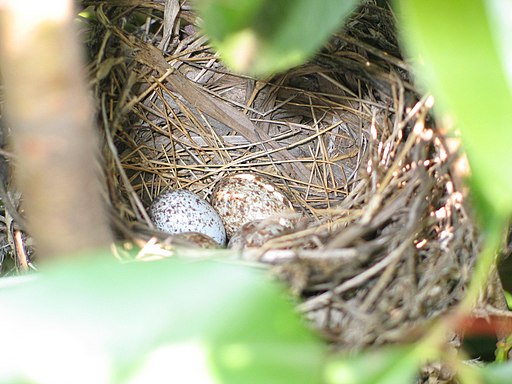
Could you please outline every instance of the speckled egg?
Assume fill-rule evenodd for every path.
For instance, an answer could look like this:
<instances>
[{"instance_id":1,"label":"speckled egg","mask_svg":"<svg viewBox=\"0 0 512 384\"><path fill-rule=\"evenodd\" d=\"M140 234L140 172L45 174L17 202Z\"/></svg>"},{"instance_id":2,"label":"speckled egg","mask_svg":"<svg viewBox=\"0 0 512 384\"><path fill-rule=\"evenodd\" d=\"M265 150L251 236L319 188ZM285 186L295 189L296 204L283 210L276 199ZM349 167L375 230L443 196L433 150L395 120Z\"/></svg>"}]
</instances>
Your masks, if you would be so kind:
<instances>
[{"instance_id":1,"label":"speckled egg","mask_svg":"<svg viewBox=\"0 0 512 384\"><path fill-rule=\"evenodd\" d=\"M265 178L254 174L246 173L229 176L219 181L215 187L212 194L212 205L219 214L223 222L226 229L228 239L244 224L251 221L264 219L293 209L291 202L274 184Z\"/></svg>"},{"instance_id":2,"label":"speckled egg","mask_svg":"<svg viewBox=\"0 0 512 384\"><path fill-rule=\"evenodd\" d=\"M184 241L188 245L195 248L213 249L220 248L219 243L212 239L211 237L199 232L182 232L184 233L175 234L173 238L179 241Z\"/></svg>"},{"instance_id":3,"label":"speckled egg","mask_svg":"<svg viewBox=\"0 0 512 384\"><path fill-rule=\"evenodd\" d=\"M257 220L246 223L235 232L231 237L227 247L239 251L248 248L258 248L262 246L267 242L277 237L290 233L293 226L292 222L290 220L283 218L270 218L263 220Z\"/></svg>"},{"instance_id":4,"label":"speckled egg","mask_svg":"<svg viewBox=\"0 0 512 384\"><path fill-rule=\"evenodd\" d=\"M156 228L162 231L173 234L187 232L198 232L209 236L219 244L224 245L226 240L226 233L221 219L217 213L208 202L189 191L185 190L172 190L157 197L153 202L149 208L149 215Z\"/></svg>"}]
</instances>

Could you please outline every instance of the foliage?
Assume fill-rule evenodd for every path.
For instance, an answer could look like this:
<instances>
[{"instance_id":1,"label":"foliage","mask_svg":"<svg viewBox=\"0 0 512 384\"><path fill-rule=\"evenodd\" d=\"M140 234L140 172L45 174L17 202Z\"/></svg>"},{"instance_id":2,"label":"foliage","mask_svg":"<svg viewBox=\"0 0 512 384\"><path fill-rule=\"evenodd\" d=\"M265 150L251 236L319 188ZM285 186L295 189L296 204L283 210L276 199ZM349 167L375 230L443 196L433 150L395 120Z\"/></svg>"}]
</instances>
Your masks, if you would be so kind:
<instances>
[{"instance_id":1,"label":"foliage","mask_svg":"<svg viewBox=\"0 0 512 384\"><path fill-rule=\"evenodd\" d=\"M283 70L302 63L306 59L311 56L348 15L358 1L354 0L322 0L316 1L300 0L196 0L197 7L204 21L204 29L228 65L237 72L247 72L257 76Z\"/></svg>"},{"instance_id":2,"label":"foliage","mask_svg":"<svg viewBox=\"0 0 512 384\"><path fill-rule=\"evenodd\" d=\"M512 377L512 362L504 364L491 364L483 368L480 372L482 374L483 382L489 384L509 384Z\"/></svg>"},{"instance_id":3,"label":"foliage","mask_svg":"<svg viewBox=\"0 0 512 384\"><path fill-rule=\"evenodd\" d=\"M428 358L428 349L422 347L404 346L392 348L382 348L362 355L341 359L333 359L326 369L326 381L330 384L405 384L412 383L417 373L418 368L422 361Z\"/></svg>"},{"instance_id":4,"label":"foliage","mask_svg":"<svg viewBox=\"0 0 512 384\"><path fill-rule=\"evenodd\" d=\"M187 262L176 260L131 263L120 266L110 254L93 255L102 259L78 261L54 265L26 282L20 282L20 278L7 278L2 280L0 328L5 330L0 351L0 382L75 383L159 382L164 377L166 381L208 383L319 382L326 349L293 311L293 304L284 294L284 290L263 276L261 272L219 262Z\"/></svg>"}]
</instances>

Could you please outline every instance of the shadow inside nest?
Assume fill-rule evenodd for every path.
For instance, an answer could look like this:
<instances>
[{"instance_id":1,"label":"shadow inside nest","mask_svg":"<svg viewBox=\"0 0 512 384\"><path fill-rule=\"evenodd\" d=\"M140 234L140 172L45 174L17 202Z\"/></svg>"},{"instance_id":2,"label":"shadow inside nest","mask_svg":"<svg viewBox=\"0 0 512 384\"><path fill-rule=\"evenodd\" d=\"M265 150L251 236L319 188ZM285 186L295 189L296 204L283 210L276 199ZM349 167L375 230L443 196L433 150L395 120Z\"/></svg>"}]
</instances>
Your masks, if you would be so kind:
<instances>
[{"instance_id":1,"label":"shadow inside nest","mask_svg":"<svg viewBox=\"0 0 512 384\"><path fill-rule=\"evenodd\" d=\"M243 250L243 259L267 264L301 299L300 310L339 347L357 349L370 345L397 342L407 338L412 329L447 311L462 298L478 248L478 235L464 207L464 193L452 171L456 154L450 152L430 116L431 98L418 96L410 80L407 64L401 59L390 12L368 0L315 58L303 66L272 78L257 80L228 73L208 46L205 38L196 30L192 10L182 9L177 16L176 28L163 37L163 5L152 3L151 7L97 6L98 24L95 33L103 38L91 71L101 105L105 142L106 171L114 220L121 237L149 239L151 223L144 208L163 190L185 188L208 198L216 182L227 175L249 171L267 177L286 193L305 220L293 230L265 242L262 246ZM144 22L135 22L142 14Z\"/></svg>"}]
</instances>

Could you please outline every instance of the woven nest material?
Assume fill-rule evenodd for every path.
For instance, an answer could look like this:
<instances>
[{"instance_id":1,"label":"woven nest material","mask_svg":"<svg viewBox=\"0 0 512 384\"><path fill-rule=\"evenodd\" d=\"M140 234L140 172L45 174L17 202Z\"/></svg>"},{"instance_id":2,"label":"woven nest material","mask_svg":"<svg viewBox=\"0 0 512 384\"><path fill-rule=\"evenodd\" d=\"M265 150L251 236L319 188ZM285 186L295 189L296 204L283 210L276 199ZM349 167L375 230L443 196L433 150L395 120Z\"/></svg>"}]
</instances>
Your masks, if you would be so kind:
<instances>
[{"instance_id":1,"label":"woven nest material","mask_svg":"<svg viewBox=\"0 0 512 384\"><path fill-rule=\"evenodd\" d=\"M454 158L430 117L431 99L418 97L409 77L408 66L402 61L395 37L392 14L368 0L311 62L270 79L258 80L232 74L220 62L198 30L194 14L186 2L177 10L164 9L164 1L85 1L98 18L91 29L92 76L101 109L105 140L104 152L113 218L121 237L147 240L152 236L161 236L152 227L145 209L160 192L181 187L208 198L216 182L227 175L249 171L269 178L288 195L302 219L293 230L245 252L244 258L268 264L302 300L299 309L338 346L357 349L368 345L397 342L413 327L448 310L461 299L477 251L478 237L463 205L463 195L452 175Z\"/></svg>"}]
</instances>

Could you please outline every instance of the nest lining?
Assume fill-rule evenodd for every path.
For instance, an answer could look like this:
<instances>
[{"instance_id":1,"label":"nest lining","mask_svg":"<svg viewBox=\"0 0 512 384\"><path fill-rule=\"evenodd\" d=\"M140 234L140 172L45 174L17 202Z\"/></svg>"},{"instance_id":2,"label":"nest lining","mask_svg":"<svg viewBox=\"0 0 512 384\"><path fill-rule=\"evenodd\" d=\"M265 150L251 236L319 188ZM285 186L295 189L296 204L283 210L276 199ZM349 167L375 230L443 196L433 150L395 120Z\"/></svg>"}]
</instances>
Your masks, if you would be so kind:
<instances>
[{"instance_id":1,"label":"nest lining","mask_svg":"<svg viewBox=\"0 0 512 384\"><path fill-rule=\"evenodd\" d=\"M304 218L293 230L245 253L244 258L270 265L274 273L289 284L291 290L301 298L300 310L339 347L358 349L368 345L396 342L405 337L410 329L446 311L461 299L478 247L478 236L463 204L463 196L451 171L455 155L450 153L430 116L431 98L419 98L410 80L407 64L401 60L390 12L367 0L340 33L336 34L321 52L307 64L271 79L257 80L232 74L223 67L195 26L195 19L186 2L174 20L165 20L161 2L133 1L83 2L94 10L98 20L90 32L93 38L91 71L101 109L105 140L106 172L114 221L121 237L146 241L153 236L164 237L152 229L145 208L156 195L169 188L186 188L207 198L216 182L228 174L250 171L268 177L286 193Z\"/></svg>"}]
</instances>

